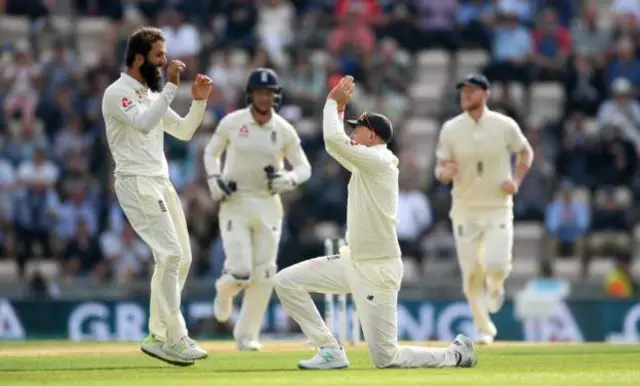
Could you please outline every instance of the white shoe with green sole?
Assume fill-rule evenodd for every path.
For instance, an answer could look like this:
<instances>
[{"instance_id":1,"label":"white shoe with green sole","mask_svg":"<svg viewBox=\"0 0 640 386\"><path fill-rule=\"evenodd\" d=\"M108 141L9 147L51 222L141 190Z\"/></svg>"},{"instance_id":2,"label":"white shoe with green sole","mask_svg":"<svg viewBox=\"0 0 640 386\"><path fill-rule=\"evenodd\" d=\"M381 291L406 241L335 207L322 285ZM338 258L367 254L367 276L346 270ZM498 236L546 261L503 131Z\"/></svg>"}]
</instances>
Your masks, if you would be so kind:
<instances>
[{"instance_id":1,"label":"white shoe with green sole","mask_svg":"<svg viewBox=\"0 0 640 386\"><path fill-rule=\"evenodd\" d=\"M165 343L155 338L152 334L149 334L141 344L140 348L142 352L154 358L176 366L180 366L184 367L193 365L195 363L194 360L188 359L173 355L167 352L163 349L164 344Z\"/></svg>"}]
</instances>

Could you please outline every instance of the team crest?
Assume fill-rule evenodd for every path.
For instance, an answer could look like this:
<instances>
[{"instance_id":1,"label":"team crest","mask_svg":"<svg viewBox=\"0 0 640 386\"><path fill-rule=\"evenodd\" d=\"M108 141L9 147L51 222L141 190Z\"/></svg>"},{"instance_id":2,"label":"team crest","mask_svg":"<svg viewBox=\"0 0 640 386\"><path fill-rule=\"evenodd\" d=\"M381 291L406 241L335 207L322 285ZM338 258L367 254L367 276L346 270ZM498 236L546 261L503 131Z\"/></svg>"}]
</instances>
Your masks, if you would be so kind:
<instances>
[{"instance_id":1,"label":"team crest","mask_svg":"<svg viewBox=\"0 0 640 386\"><path fill-rule=\"evenodd\" d=\"M127 97L123 97L121 101L122 108L126 111L127 110L130 108L133 102Z\"/></svg>"},{"instance_id":2,"label":"team crest","mask_svg":"<svg viewBox=\"0 0 640 386\"><path fill-rule=\"evenodd\" d=\"M250 130L248 126L247 125L243 125L239 130L239 136L246 137L248 137L250 132Z\"/></svg>"},{"instance_id":3,"label":"team crest","mask_svg":"<svg viewBox=\"0 0 640 386\"><path fill-rule=\"evenodd\" d=\"M272 131L271 134L271 140L273 144L275 144L277 140L277 135L275 131Z\"/></svg>"}]
</instances>

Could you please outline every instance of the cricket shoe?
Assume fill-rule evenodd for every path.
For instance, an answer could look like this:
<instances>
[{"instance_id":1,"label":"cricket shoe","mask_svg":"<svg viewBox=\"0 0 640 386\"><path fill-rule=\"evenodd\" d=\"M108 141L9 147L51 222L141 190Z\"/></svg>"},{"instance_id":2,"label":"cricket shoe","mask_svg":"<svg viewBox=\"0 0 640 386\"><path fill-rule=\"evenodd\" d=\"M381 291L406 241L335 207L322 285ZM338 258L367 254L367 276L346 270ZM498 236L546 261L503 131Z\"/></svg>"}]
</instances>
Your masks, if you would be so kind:
<instances>
[{"instance_id":1,"label":"cricket shoe","mask_svg":"<svg viewBox=\"0 0 640 386\"><path fill-rule=\"evenodd\" d=\"M233 310L233 297L224 295L223 292L216 282L216 295L214 301L213 313L217 321L223 323L227 321L231 317Z\"/></svg>"},{"instance_id":2,"label":"cricket shoe","mask_svg":"<svg viewBox=\"0 0 640 386\"><path fill-rule=\"evenodd\" d=\"M487 291L487 308L490 313L495 313L499 311L502 307L504 303L505 299L505 291L503 287L500 287L499 289L492 291Z\"/></svg>"},{"instance_id":3,"label":"cricket shoe","mask_svg":"<svg viewBox=\"0 0 640 386\"><path fill-rule=\"evenodd\" d=\"M142 352L154 358L176 366L180 366L184 367L193 365L195 363L194 360L185 359L168 353L163 350L164 343L156 338L153 334L149 334L143 342L142 342L140 347Z\"/></svg>"},{"instance_id":4,"label":"cricket shoe","mask_svg":"<svg viewBox=\"0 0 640 386\"><path fill-rule=\"evenodd\" d=\"M456 367L464 367L469 368L477 366L477 359L474 348L473 343L471 339L461 334L456 336L454 341L450 344L449 348L453 351L456 356L457 360Z\"/></svg>"},{"instance_id":5,"label":"cricket shoe","mask_svg":"<svg viewBox=\"0 0 640 386\"><path fill-rule=\"evenodd\" d=\"M343 348L320 348L312 358L308 360L303 360L298 363L298 369L307 369L309 370L314 369L320 370L323 369L342 369L347 368L350 364Z\"/></svg>"},{"instance_id":6,"label":"cricket shoe","mask_svg":"<svg viewBox=\"0 0 640 386\"><path fill-rule=\"evenodd\" d=\"M262 347L262 346L259 342L255 340L246 339L236 340L236 346L239 351L260 351Z\"/></svg>"},{"instance_id":7,"label":"cricket shoe","mask_svg":"<svg viewBox=\"0 0 640 386\"><path fill-rule=\"evenodd\" d=\"M208 357L208 353L198 345L196 341L186 336L182 338L174 343L168 343L168 342L163 345L163 351L168 354L172 355L172 356L181 358L185 360L197 360L204 359Z\"/></svg>"},{"instance_id":8,"label":"cricket shoe","mask_svg":"<svg viewBox=\"0 0 640 386\"><path fill-rule=\"evenodd\" d=\"M488 345L492 344L494 340L494 336L488 333L483 332L479 332L477 335L475 340L476 344L483 345Z\"/></svg>"}]
</instances>

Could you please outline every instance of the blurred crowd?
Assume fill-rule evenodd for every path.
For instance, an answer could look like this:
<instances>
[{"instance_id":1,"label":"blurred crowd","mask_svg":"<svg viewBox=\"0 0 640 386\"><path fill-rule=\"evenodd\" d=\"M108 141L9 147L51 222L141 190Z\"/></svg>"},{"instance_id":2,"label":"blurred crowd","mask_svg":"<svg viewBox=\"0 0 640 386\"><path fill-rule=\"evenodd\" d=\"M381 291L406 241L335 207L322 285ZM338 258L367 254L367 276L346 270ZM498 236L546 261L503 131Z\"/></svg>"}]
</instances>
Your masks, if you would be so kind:
<instances>
[{"instance_id":1,"label":"blurred crowd","mask_svg":"<svg viewBox=\"0 0 640 386\"><path fill-rule=\"evenodd\" d=\"M102 16L111 20L93 63L87 65L69 37L57 31L48 11L56 1L34 0L2 0L0 9L10 14L28 15L32 31L45 31L54 37L51 51L40 50L37 39L5 42L1 64L0 97L3 109L0 118L0 254L18 261L22 268L33 256L53 256L62 262L64 277L92 276L98 279L124 281L147 276L151 252L134 234L118 206L112 187L112 162L105 141L100 105L103 89L120 74L127 35L141 23L161 26L167 39L168 56L187 62L186 83L199 72L210 75L216 85L203 126L189 144L167 138L166 147L171 177L182 198L192 237L194 256L192 275L218 275L224 255L218 235L216 204L209 198L201 159L202 150L222 115L244 106L243 88L248 71L259 66L270 66L280 73L285 97L280 113L295 124L314 168L311 181L285 198L287 214L281 245L280 268L322 253L322 238L339 234L345 222L347 174L324 152L318 117L327 90L344 74L353 74L360 87L351 115L360 107L388 114L401 137L403 122L412 114L408 88L414 83L413 58L422 50L443 49L455 56L459 50L482 49L489 53L491 60L482 70L502 93L494 108L504 110L519 121L536 152L536 161L516 200L516 219L543 222L547 234L542 262L551 263L556 255L575 254L587 262L592 255L611 254L627 262L633 251L634 201L640 194L637 149L640 137L640 105L636 98L640 80L640 62L637 58L640 4L631 0L613 0L607 24L595 3L569 0L259 0L171 0L74 1L75 11L82 17ZM431 182L430 175L415 177L404 142L396 141L391 147L402 158L399 236L404 253L420 262L424 257L423 241L446 225L446 189ZM538 82L560 82L565 92L559 120L530 121L530 86ZM512 83L523 86L522 102L510 93ZM311 54L323 50L322 59Z\"/></svg>"}]
</instances>

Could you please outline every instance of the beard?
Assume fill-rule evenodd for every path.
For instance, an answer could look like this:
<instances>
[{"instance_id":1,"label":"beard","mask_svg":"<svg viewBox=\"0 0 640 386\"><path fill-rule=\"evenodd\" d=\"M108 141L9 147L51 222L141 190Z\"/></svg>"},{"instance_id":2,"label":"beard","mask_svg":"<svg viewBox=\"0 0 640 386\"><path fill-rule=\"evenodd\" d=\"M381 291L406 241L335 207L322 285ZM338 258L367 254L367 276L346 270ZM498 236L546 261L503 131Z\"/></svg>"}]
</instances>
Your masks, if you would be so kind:
<instances>
[{"instance_id":1,"label":"beard","mask_svg":"<svg viewBox=\"0 0 640 386\"><path fill-rule=\"evenodd\" d=\"M146 58L144 62L140 68L140 73L149 89L154 92L160 92L162 85L162 75L160 70L160 66L155 65Z\"/></svg>"}]
</instances>

